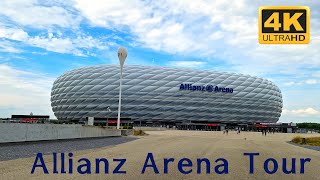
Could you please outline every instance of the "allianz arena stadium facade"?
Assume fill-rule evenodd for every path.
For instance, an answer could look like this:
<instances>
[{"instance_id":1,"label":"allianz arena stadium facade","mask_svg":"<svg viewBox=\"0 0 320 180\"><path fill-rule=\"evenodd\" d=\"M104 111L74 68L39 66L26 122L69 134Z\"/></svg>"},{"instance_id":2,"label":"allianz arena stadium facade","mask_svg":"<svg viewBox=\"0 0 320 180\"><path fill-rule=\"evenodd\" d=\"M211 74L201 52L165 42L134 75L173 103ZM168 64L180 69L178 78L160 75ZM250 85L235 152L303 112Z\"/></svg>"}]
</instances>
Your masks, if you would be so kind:
<instances>
[{"instance_id":1,"label":"allianz arena stadium facade","mask_svg":"<svg viewBox=\"0 0 320 180\"><path fill-rule=\"evenodd\" d=\"M232 73L202 70L183 69L164 67L158 67L125 65L123 71L122 101L121 118L125 118L134 121L173 123L182 123L187 122L198 123L232 123L236 124L247 123L274 123L278 121L282 110L282 97L281 92L275 84L268 80L247 75ZM75 121L82 121L89 117L104 117L116 119L118 109L119 87L119 66L115 65L100 65L76 69L65 73L54 82L51 95L51 102L53 111L58 120Z\"/></svg>"}]
</instances>

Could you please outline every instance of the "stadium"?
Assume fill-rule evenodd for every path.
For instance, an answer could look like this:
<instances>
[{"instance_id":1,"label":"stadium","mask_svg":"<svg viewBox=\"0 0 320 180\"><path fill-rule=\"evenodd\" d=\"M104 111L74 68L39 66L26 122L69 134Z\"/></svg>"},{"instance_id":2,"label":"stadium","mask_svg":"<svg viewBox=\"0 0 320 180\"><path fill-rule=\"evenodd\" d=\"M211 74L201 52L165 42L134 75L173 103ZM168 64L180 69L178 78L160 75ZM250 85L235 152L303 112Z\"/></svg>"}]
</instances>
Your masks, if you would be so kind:
<instances>
[{"instance_id":1,"label":"stadium","mask_svg":"<svg viewBox=\"0 0 320 180\"><path fill-rule=\"evenodd\" d=\"M200 126L205 126L205 128L222 125L237 125L261 123L275 123L278 121L282 111L282 97L280 89L271 81L253 76L234 73L203 70L199 70L153 66L147 66L125 65L123 71L121 122L172 126L176 126L182 128L186 125L195 127ZM54 114L59 120L79 122L84 121L89 117L93 117L98 121L103 121L109 123L115 123L117 116L119 92L119 76L120 78L119 66L115 65L99 65L76 69L65 73L56 79L53 85L51 95L51 103Z\"/></svg>"}]
</instances>

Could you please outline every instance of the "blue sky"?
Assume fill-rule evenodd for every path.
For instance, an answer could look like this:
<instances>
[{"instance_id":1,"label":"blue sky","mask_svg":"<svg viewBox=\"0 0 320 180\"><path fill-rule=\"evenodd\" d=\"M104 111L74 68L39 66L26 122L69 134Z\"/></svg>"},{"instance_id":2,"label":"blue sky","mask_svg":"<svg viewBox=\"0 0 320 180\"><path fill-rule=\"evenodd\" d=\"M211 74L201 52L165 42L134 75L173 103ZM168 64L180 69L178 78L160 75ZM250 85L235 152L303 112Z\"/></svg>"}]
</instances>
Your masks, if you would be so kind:
<instances>
[{"instance_id":1,"label":"blue sky","mask_svg":"<svg viewBox=\"0 0 320 180\"><path fill-rule=\"evenodd\" d=\"M140 1L134 0L126 1L108 0L104 1L94 0L74 0L70 1L56 0L48 2L40 0L2 0L0 4L0 117L8 117L12 114L23 114L28 113L53 115L50 104L50 93L53 81L65 71L84 66L102 64L118 64L116 52L119 46L126 46L129 52L126 64L135 64L182 67L243 73L270 79L282 90L284 106L280 122L320 122L320 97L319 93L320 85L320 4L310 0L301 1L297 0L271 0L267 2L247 0L177 1L173 0L163 1ZM307 45L262 45L258 44L257 34L258 8L264 5L306 5L311 7L311 43Z\"/></svg>"}]
</instances>

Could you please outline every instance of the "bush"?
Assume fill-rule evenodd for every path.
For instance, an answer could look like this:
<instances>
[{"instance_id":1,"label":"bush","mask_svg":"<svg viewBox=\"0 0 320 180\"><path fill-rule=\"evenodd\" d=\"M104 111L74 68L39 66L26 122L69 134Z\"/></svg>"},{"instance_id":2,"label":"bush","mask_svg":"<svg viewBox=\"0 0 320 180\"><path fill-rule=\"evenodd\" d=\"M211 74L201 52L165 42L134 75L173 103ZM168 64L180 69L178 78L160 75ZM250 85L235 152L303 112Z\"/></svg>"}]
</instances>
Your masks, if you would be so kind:
<instances>
[{"instance_id":1,"label":"bush","mask_svg":"<svg viewBox=\"0 0 320 180\"><path fill-rule=\"evenodd\" d=\"M306 145L315 146L320 146L320 137L308 137L310 138L305 138L305 143ZM304 137L298 136L294 137L291 141L291 142L299 144L302 144L302 138Z\"/></svg>"},{"instance_id":2,"label":"bush","mask_svg":"<svg viewBox=\"0 0 320 180\"><path fill-rule=\"evenodd\" d=\"M300 136L295 136L291 141L291 142L301 144L302 142L302 137Z\"/></svg>"},{"instance_id":3,"label":"bush","mask_svg":"<svg viewBox=\"0 0 320 180\"><path fill-rule=\"evenodd\" d=\"M133 127L131 126L123 126L122 130L123 129L133 129Z\"/></svg>"},{"instance_id":4,"label":"bush","mask_svg":"<svg viewBox=\"0 0 320 180\"><path fill-rule=\"evenodd\" d=\"M144 131L140 130L134 130L134 135L146 135L146 133Z\"/></svg>"},{"instance_id":5,"label":"bush","mask_svg":"<svg viewBox=\"0 0 320 180\"><path fill-rule=\"evenodd\" d=\"M311 138L306 138L306 143L307 145L316 146L320 146L320 137L309 137Z\"/></svg>"}]
</instances>

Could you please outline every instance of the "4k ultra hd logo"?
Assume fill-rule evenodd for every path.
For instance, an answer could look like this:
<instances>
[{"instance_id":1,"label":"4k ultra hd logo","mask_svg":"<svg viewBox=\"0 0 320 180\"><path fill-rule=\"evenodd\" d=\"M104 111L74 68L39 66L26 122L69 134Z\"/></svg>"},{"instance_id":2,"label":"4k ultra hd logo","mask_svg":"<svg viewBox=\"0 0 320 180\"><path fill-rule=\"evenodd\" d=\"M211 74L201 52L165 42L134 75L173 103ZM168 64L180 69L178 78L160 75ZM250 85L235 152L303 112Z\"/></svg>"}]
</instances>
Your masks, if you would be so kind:
<instances>
[{"instance_id":1,"label":"4k ultra hd logo","mask_svg":"<svg viewBox=\"0 0 320 180\"><path fill-rule=\"evenodd\" d=\"M310 11L309 7L305 6L264 6L259 8L259 43L264 44L308 44L310 41Z\"/></svg>"}]
</instances>

